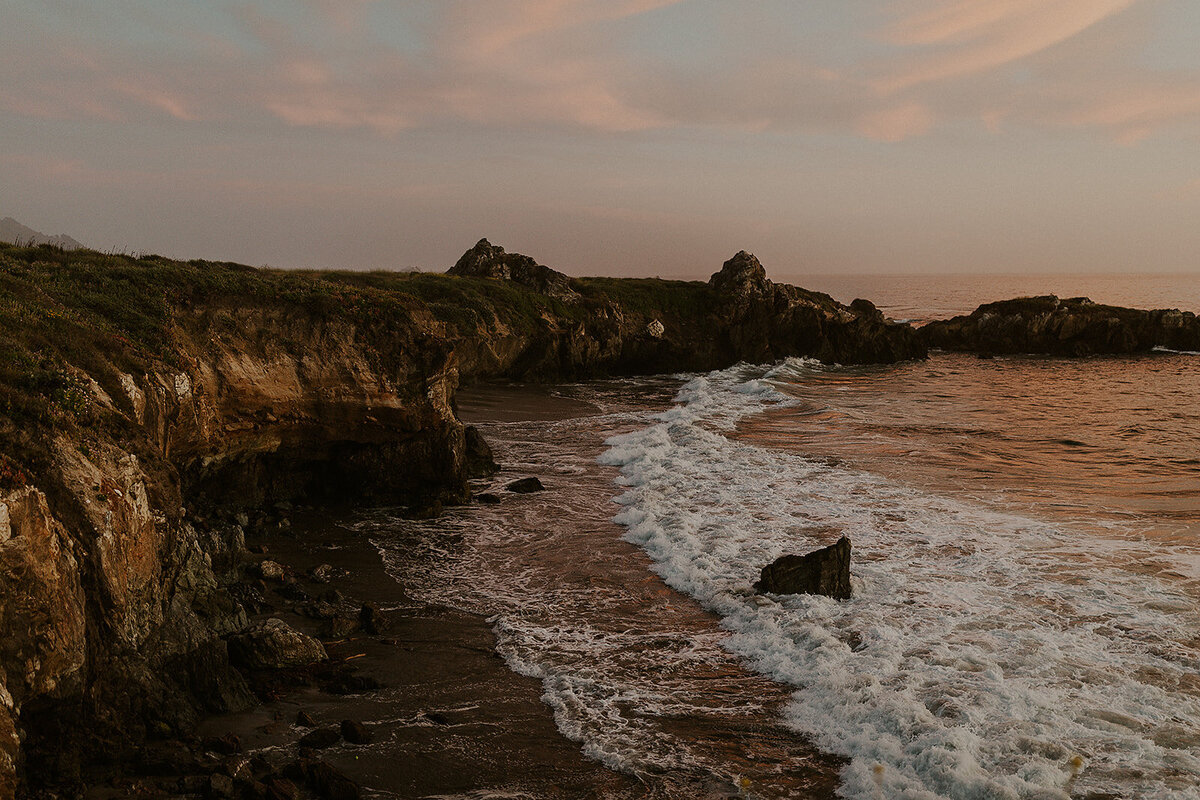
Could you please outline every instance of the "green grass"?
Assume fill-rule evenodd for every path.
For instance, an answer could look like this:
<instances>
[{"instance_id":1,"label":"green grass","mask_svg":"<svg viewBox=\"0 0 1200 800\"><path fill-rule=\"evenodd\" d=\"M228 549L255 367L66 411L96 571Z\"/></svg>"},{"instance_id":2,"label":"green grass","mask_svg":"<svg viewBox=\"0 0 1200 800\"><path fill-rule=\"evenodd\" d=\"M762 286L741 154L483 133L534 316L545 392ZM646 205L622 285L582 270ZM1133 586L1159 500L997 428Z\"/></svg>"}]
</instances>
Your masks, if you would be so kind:
<instances>
[{"instance_id":1,"label":"green grass","mask_svg":"<svg viewBox=\"0 0 1200 800\"><path fill-rule=\"evenodd\" d=\"M576 279L576 287L584 298L599 302L610 300L615 302L628 312L638 313L651 317L663 316L690 319L701 319L716 308L717 296L704 282L696 281L665 280L656 278L609 278L599 277Z\"/></svg>"},{"instance_id":2,"label":"green grass","mask_svg":"<svg viewBox=\"0 0 1200 800\"><path fill-rule=\"evenodd\" d=\"M428 315L444 324L447 338L471 337L502 326L519 334L533 334L552 324L586 322L598 308L615 301L627 313L700 324L716 308L717 299L705 283L651 279L590 278L573 281L580 301L568 304L505 281L408 272L290 271L255 268L228 262L170 260L156 255L139 256L0 243L0 415L11 425L71 425L88 418L90 392L78 376L79 370L96 380L111 397L121 398L119 373L139 373L154 368L181 368L180 320L209 312L208 322L233 332L233 317L220 311L261 308L308 314L315 319L352 323L362 341L381 358L395 358L414 319Z\"/></svg>"}]
</instances>

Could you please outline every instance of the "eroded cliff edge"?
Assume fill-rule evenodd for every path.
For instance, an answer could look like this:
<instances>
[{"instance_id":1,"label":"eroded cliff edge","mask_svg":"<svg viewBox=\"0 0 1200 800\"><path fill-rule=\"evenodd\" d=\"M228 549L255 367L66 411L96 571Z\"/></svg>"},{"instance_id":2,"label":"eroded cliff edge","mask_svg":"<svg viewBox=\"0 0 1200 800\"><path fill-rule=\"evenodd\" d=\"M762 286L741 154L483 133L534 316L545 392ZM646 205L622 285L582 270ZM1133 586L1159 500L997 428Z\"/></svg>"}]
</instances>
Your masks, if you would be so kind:
<instances>
[{"instance_id":1,"label":"eroded cliff edge","mask_svg":"<svg viewBox=\"0 0 1200 800\"><path fill-rule=\"evenodd\" d=\"M846 364L923 357L924 347L910 328L892 323L864 300L844 307L826 296L771 282L754 256L739 252L708 283L621 279L575 280L483 241L466 253L451 274L279 272L218 263L0 245L0 798L15 795L22 777L71 774L82 752L96 757L128 743L185 730L202 714L253 703L242 677L229 665L225 637L246 625L246 613L225 588L245 549L237 509L288 500L333 501L367 498L408 505L419 512L466 499L470 471L487 463L486 447L456 419L453 396L459 382L497 377L538 380L719 368L737 362L805 355Z\"/></svg>"}]
</instances>

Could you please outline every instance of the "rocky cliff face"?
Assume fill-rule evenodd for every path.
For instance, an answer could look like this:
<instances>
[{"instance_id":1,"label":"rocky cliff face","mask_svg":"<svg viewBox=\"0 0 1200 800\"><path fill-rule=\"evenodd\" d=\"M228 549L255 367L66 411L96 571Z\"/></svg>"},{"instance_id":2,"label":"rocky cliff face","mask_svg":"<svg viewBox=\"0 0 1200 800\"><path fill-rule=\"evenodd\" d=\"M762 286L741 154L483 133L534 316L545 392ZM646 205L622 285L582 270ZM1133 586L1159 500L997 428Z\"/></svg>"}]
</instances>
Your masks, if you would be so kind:
<instances>
[{"instance_id":1,"label":"rocky cliff face","mask_svg":"<svg viewBox=\"0 0 1200 800\"><path fill-rule=\"evenodd\" d=\"M237 266L0 246L0 286L12 300L0 304L0 796L12 796L22 775L71 780L84 753L96 757L145 738L187 729L202 713L237 708L253 701L240 675L230 666L226 639L246 626L246 613L225 588L239 566L245 545L236 509L291 500L338 502L365 497L408 504L421 511L467 498L466 477L491 465L485 442L467 432L454 413L453 393L460 380L494 377L557 380L595 375L705 369L800 354L847 363L921 357L924 351L909 327L889 322L866 301L843 307L825 296L771 283L755 257L739 252L707 283L573 279L483 241L467 252L449 276L268 273Z\"/></svg>"},{"instance_id":2,"label":"rocky cliff face","mask_svg":"<svg viewBox=\"0 0 1200 800\"><path fill-rule=\"evenodd\" d=\"M533 290L563 300L556 312L542 312L534 326L519 330L502 312L488 316L474 328L461 332L453 344L462 374L470 378L498 376L537 380L716 369L741 361L764 363L791 356L812 357L830 363L853 364L891 362L925 357L926 349L910 326L889 321L868 301L858 300L846 307L826 295L770 281L762 264L745 250L727 261L708 283L638 279L579 279L572 281L573 297L538 289L539 281L524 281L494 270L472 273L531 286ZM566 276L538 264L538 269L568 280ZM478 257L479 244L463 259ZM464 274L456 265L451 274Z\"/></svg>"},{"instance_id":3,"label":"rocky cliff face","mask_svg":"<svg viewBox=\"0 0 1200 800\"><path fill-rule=\"evenodd\" d=\"M102 758L138 741L188 729L202 713L237 709L254 700L229 661L225 637L246 626L247 615L225 588L242 561L244 541L234 510L283 500L342 501L365 496L422 508L467 497L468 447L451 403L458 378L442 326L419 303L404 301L399 312L366 327L348 316L319 313L284 300L173 304L159 355L131 349L126 335L92 331L96 341L115 340L112 351L58 330L4 327L0 350L6 370L0 408L0 799L15 795L20 778L72 782L84 758ZM43 297L48 318L68 318L72 309ZM24 354L25 337L33 338L40 350ZM23 266L9 263L7 277L19 276Z\"/></svg>"},{"instance_id":4,"label":"rocky cliff face","mask_svg":"<svg viewBox=\"0 0 1200 800\"><path fill-rule=\"evenodd\" d=\"M1096 304L1086 298L1063 299L1050 295L1004 301L982 305L972 314L930 323L919 329L920 338L931 348L994 354L1026 353L1077 356L1146 352L1156 347L1193 351L1200 350L1200 320L1193 313L1176 310L1140 310Z\"/></svg>"},{"instance_id":5,"label":"rocky cliff face","mask_svg":"<svg viewBox=\"0 0 1200 800\"><path fill-rule=\"evenodd\" d=\"M722 270L711 277L709 284L721 299L721 311L717 316L730 355L739 360L761 363L789 356L809 356L825 362L846 364L885 363L926 357L925 348L909 325L890 322L871 302L860 299L845 307L826 295L783 284L772 283L756 257L742 250L723 265Z\"/></svg>"}]
</instances>

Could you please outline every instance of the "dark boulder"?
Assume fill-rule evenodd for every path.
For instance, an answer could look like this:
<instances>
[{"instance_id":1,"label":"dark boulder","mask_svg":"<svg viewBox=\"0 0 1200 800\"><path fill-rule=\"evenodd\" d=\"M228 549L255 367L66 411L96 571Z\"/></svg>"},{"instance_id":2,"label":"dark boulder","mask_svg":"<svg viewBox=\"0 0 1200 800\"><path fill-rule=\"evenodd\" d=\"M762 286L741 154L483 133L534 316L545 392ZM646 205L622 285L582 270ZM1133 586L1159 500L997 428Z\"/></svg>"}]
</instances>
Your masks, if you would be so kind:
<instances>
[{"instance_id":1,"label":"dark boulder","mask_svg":"<svg viewBox=\"0 0 1200 800\"><path fill-rule=\"evenodd\" d=\"M485 492L475 495L475 499L479 502L485 504L498 504L502 501L499 496L490 492Z\"/></svg>"},{"instance_id":2,"label":"dark boulder","mask_svg":"<svg viewBox=\"0 0 1200 800\"><path fill-rule=\"evenodd\" d=\"M299 741L299 746L317 749L321 749L326 748L338 743L342 737L339 728L329 727L327 728L318 728L304 735Z\"/></svg>"},{"instance_id":3,"label":"dark boulder","mask_svg":"<svg viewBox=\"0 0 1200 800\"><path fill-rule=\"evenodd\" d=\"M785 555L762 569L759 581L754 584L755 591L762 593L791 594L801 593L825 595L837 599L847 599L851 597L850 569L851 545L849 538L843 536L833 545L802 556Z\"/></svg>"},{"instance_id":4,"label":"dark boulder","mask_svg":"<svg viewBox=\"0 0 1200 800\"><path fill-rule=\"evenodd\" d=\"M327 655L323 646L319 641L296 630L278 618L272 618L228 639L230 660L237 665L254 669L275 669L308 665L326 659Z\"/></svg>"},{"instance_id":5,"label":"dark boulder","mask_svg":"<svg viewBox=\"0 0 1200 800\"><path fill-rule=\"evenodd\" d=\"M362 723L354 720L346 719L340 723L341 731L343 738L348 742L354 744L367 744L373 741L373 736L367 727Z\"/></svg>"},{"instance_id":6,"label":"dark boulder","mask_svg":"<svg viewBox=\"0 0 1200 800\"><path fill-rule=\"evenodd\" d=\"M508 483L505 488L510 492L519 493L531 493L545 490L545 487L537 477L528 477Z\"/></svg>"}]
</instances>

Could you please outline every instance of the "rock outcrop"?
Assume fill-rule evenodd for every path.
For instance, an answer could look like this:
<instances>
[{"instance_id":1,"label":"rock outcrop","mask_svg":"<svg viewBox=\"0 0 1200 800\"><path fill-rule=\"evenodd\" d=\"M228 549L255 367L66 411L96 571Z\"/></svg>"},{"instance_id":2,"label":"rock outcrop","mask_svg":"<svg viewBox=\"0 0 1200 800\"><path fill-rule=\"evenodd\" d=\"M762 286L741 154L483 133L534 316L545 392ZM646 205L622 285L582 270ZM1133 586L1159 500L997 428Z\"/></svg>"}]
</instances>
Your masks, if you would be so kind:
<instances>
[{"instance_id":1,"label":"rock outcrop","mask_svg":"<svg viewBox=\"0 0 1200 800\"><path fill-rule=\"evenodd\" d=\"M1009 300L981 305L972 314L929 323L918 330L920 337L930 348L986 354L1041 354L1077 356L1147 352L1156 347L1190 351L1200 350L1200 321L1194 313L1175 310L1141 310L1097 304L1084 297L1064 299L1048 295Z\"/></svg>"},{"instance_id":2,"label":"rock outcrop","mask_svg":"<svg viewBox=\"0 0 1200 800\"><path fill-rule=\"evenodd\" d=\"M511 281L539 293L561 300L573 300L578 296L572 287L570 277L538 263L531 257L515 253L508 253L501 247L493 245L485 238L468 251L448 270L448 274L472 277L491 278Z\"/></svg>"},{"instance_id":3,"label":"rock outcrop","mask_svg":"<svg viewBox=\"0 0 1200 800\"><path fill-rule=\"evenodd\" d=\"M756 257L744 250L725 262L720 272L711 277L709 283L720 299L716 330L727 341L727 352L737 360L762 363L790 356L806 356L830 363L852 364L892 362L925 357L926 349L910 326L890 321L868 301L856 300L848 307L836 302L830 296L785 284L775 284L766 277L766 271Z\"/></svg>"},{"instance_id":4,"label":"rock outcrop","mask_svg":"<svg viewBox=\"0 0 1200 800\"><path fill-rule=\"evenodd\" d=\"M754 585L754 590L761 593L790 594L819 594L838 599L849 599L851 595L850 571L851 543L847 537L843 536L835 544L804 555L785 555L763 568L759 580Z\"/></svg>"},{"instance_id":5,"label":"rock outcrop","mask_svg":"<svg viewBox=\"0 0 1200 800\"><path fill-rule=\"evenodd\" d=\"M494 307L478 315L476 325L450 332L461 376L472 378L504 378L522 380L560 380L616 375L720 369L740 361L763 363L791 356L812 357L829 363L860 364L923 358L927 350L910 326L890 321L870 303L861 299L846 307L827 295L769 281L763 266L754 256L742 250L706 283L647 279L574 279L571 303L543 304L536 316L517 317ZM541 293L542 280L517 280L506 259L519 258L483 241L464 256L450 273L462 277L485 275L528 286Z\"/></svg>"}]
</instances>

